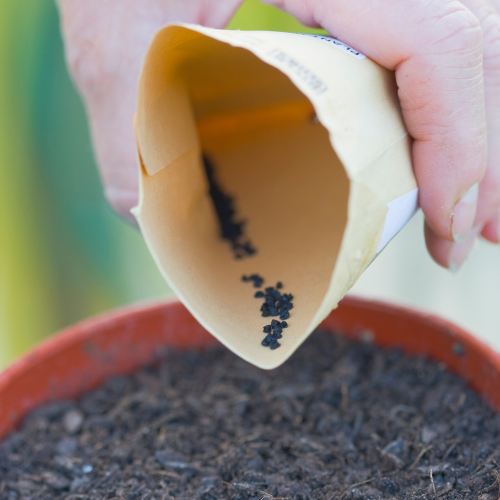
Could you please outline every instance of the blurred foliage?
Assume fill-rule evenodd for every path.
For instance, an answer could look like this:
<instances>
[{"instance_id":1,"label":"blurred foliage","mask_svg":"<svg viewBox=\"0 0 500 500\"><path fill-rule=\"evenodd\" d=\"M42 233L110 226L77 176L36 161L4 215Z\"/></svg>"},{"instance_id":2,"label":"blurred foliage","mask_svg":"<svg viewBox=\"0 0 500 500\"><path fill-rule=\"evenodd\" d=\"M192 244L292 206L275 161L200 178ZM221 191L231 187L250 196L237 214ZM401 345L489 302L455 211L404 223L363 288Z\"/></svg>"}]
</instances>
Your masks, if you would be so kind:
<instances>
[{"instance_id":1,"label":"blurred foliage","mask_svg":"<svg viewBox=\"0 0 500 500\"><path fill-rule=\"evenodd\" d=\"M314 29L304 26L292 16L281 11L271 6L263 4L258 0L246 0L230 22L226 29L256 30L271 31L280 31L298 33L310 33L325 34L325 30Z\"/></svg>"},{"instance_id":2,"label":"blurred foliage","mask_svg":"<svg viewBox=\"0 0 500 500\"><path fill-rule=\"evenodd\" d=\"M84 109L65 68L57 11L52 0L1 0L0 9L0 368L45 336L67 325L104 310L134 301L167 293L169 289L157 271L138 232L113 214L104 200L92 152ZM304 27L292 17L254 0L247 0L227 28L292 31L296 32L319 32Z\"/></svg>"}]
</instances>

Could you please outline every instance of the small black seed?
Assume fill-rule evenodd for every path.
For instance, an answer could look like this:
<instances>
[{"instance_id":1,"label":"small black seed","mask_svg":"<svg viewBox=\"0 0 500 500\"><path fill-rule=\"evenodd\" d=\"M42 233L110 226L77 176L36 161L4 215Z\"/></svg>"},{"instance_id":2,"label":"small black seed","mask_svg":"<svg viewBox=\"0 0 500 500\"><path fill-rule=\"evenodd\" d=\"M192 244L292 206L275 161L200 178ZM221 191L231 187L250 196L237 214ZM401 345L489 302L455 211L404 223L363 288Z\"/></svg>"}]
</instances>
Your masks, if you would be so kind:
<instances>
[{"instance_id":1,"label":"small black seed","mask_svg":"<svg viewBox=\"0 0 500 500\"><path fill-rule=\"evenodd\" d=\"M282 338L282 336L281 332L275 332L273 333L272 334L272 338L276 340Z\"/></svg>"},{"instance_id":2,"label":"small black seed","mask_svg":"<svg viewBox=\"0 0 500 500\"><path fill-rule=\"evenodd\" d=\"M263 332L266 333L271 333L271 329L272 329L271 325L267 325L263 327Z\"/></svg>"},{"instance_id":3,"label":"small black seed","mask_svg":"<svg viewBox=\"0 0 500 500\"><path fill-rule=\"evenodd\" d=\"M261 287L263 282L263 278L258 275L254 274L250 276L250 280L252 280L254 284L255 287L259 288Z\"/></svg>"},{"instance_id":4,"label":"small black seed","mask_svg":"<svg viewBox=\"0 0 500 500\"><path fill-rule=\"evenodd\" d=\"M277 308L273 307L272 307L270 308L269 309L270 315L273 316L278 316L279 314L279 312ZM287 318L282 318L285 319Z\"/></svg>"},{"instance_id":5,"label":"small black seed","mask_svg":"<svg viewBox=\"0 0 500 500\"><path fill-rule=\"evenodd\" d=\"M271 315L269 311L270 310L264 310L262 313L262 317L269 317Z\"/></svg>"},{"instance_id":6,"label":"small black seed","mask_svg":"<svg viewBox=\"0 0 500 500\"><path fill-rule=\"evenodd\" d=\"M246 276L248 275L243 275L241 279L243 282L247 282L250 281L250 277Z\"/></svg>"},{"instance_id":7,"label":"small black seed","mask_svg":"<svg viewBox=\"0 0 500 500\"><path fill-rule=\"evenodd\" d=\"M271 327L273 327L273 328L278 325L279 325L279 322L278 321L273 319L271 322Z\"/></svg>"},{"instance_id":8,"label":"small black seed","mask_svg":"<svg viewBox=\"0 0 500 500\"><path fill-rule=\"evenodd\" d=\"M256 298L262 298L264 297L264 293L261 291L257 291L254 296Z\"/></svg>"},{"instance_id":9,"label":"small black seed","mask_svg":"<svg viewBox=\"0 0 500 500\"><path fill-rule=\"evenodd\" d=\"M217 180L213 166L210 160L206 157L203 158L209 187L209 191L219 222L220 237L229 242L236 258L241 258L248 255L254 254L255 250L249 241L243 242L244 235L243 230L245 222L237 220L234 198L223 191Z\"/></svg>"},{"instance_id":10,"label":"small black seed","mask_svg":"<svg viewBox=\"0 0 500 500\"><path fill-rule=\"evenodd\" d=\"M280 347L282 345L277 341L276 340L270 344L270 349L273 350L274 350Z\"/></svg>"},{"instance_id":11,"label":"small black seed","mask_svg":"<svg viewBox=\"0 0 500 500\"><path fill-rule=\"evenodd\" d=\"M261 345L266 346L266 347L270 345L270 343L267 338L267 337L263 339L261 343Z\"/></svg>"},{"instance_id":12,"label":"small black seed","mask_svg":"<svg viewBox=\"0 0 500 500\"><path fill-rule=\"evenodd\" d=\"M254 255L256 252L255 248L251 246L251 244L247 242L243 246L243 248L247 254L248 255Z\"/></svg>"},{"instance_id":13,"label":"small black seed","mask_svg":"<svg viewBox=\"0 0 500 500\"><path fill-rule=\"evenodd\" d=\"M281 335L282 331L282 327L280 325L273 327L273 332L276 333L280 333Z\"/></svg>"},{"instance_id":14,"label":"small black seed","mask_svg":"<svg viewBox=\"0 0 500 500\"><path fill-rule=\"evenodd\" d=\"M276 284L276 288L278 289L282 289L283 287L282 281L281 283L280 281Z\"/></svg>"},{"instance_id":15,"label":"small black seed","mask_svg":"<svg viewBox=\"0 0 500 500\"><path fill-rule=\"evenodd\" d=\"M285 311L280 314L280 318L281 320L285 320L289 318L290 317L290 313L287 311Z\"/></svg>"},{"instance_id":16,"label":"small black seed","mask_svg":"<svg viewBox=\"0 0 500 500\"><path fill-rule=\"evenodd\" d=\"M282 321L281 323L281 327L283 328L287 328L288 327L288 323L286 321Z\"/></svg>"}]
</instances>

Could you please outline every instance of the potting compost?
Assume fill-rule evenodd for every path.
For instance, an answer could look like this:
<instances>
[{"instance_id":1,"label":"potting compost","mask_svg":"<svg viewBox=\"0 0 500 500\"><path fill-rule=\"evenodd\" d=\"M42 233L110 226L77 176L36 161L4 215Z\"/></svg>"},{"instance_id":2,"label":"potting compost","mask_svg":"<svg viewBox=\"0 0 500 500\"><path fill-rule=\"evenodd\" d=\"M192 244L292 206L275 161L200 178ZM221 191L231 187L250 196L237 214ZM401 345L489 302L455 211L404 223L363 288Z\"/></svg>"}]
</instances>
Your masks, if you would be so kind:
<instances>
[{"instance_id":1,"label":"potting compost","mask_svg":"<svg viewBox=\"0 0 500 500\"><path fill-rule=\"evenodd\" d=\"M418 357L410 358L396 351L385 351L368 344L357 344L326 332L316 332L288 362L274 371L263 371L245 362L221 346L204 352L167 352L158 368L147 368L133 376L115 378L76 401L57 402L38 409L26 418L21 430L8 436L0 446L0 499L38 499L94 500L101 499L153 500L168 499L294 499L298 500L371 499L466 499L497 500L500 493L500 417L460 380L442 366Z\"/></svg>"}]
</instances>

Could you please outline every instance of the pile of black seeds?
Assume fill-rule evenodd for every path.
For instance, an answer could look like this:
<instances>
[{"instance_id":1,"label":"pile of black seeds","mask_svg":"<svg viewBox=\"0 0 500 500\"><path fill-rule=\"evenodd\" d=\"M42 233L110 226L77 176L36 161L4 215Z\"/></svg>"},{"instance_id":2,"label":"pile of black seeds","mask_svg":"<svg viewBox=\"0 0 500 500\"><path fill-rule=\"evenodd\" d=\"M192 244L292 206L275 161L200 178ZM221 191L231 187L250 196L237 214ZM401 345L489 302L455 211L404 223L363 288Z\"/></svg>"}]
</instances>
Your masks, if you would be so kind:
<instances>
[{"instance_id":1,"label":"pile of black seeds","mask_svg":"<svg viewBox=\"0 0 500 500\"><path fill-rule=\"evenodd\" d=\"M294 298L292 294L281 293L279 290L283 288L282 282L278 282L275 287L266 287L265 292L260 290L255 293L254 298L264 298L265 300L260 309L262 317L279 316L281 323L276 320L272 320L270 325L264 325L263 332L267 334L260 344L273 350L278 348L282 345L278 341L282 336L283 328L287 328L288 324L285 320L290 317L290 311L295 305L291 302ZM255 288L261 288L264 280L259 274L253 274L249 276L245 275L242 276L242 282L253 282Z\"/></svg>"},{"instance_id":2,"label":"pile of black seeds","mask_svg":"<svg viewBox=\"0 0 500 500\"><path fill-rule=\"evenodd\" d=\"M288 326L287 322L285 321L280 322L273 319L269 325L264 326L263 331L268 335L262 340L261 344L266 347L268 346L272 350L277 349L281 344L277 341L282 338L282 334L283 328L287 328Z\"/></svg>"},{"instance_id":3,"label":"pile of black seeds","mask_svg":"<svg viewBox=\"0 0 500 500\"><path fill-rule=\"evenodd\" d=\"M272 371L262 371L244 362L222 347L202 353L170 351L158 369L146 369L131 377L116 378L78 400L58 403L37 410L27 418L21 430L0 443L0 498L4 500L31 499L100 500L105 499L138 500L292 499L297 500L389 499L408 500L497 500L500 494L500 418L474 393L441 366L419 358L408 358L398 352L381 350L369 345L357 345L330 334L315 333L284 366Z\"/></svg>"},{"instance_id":4,"label":"pile of black seeds","mask_svg":"<svg viewBox=\"0 0 500 500\"><path fill-rule=\"evenodd\" d=\"M230 242L235 258L240 259L247 256L251 256L255 254L256 250L251 243L245 236L244 231L245 222L237 219L237 215L234 206L234 198L225 193L220 186L217 181L212 163L207 157L203 158L206 173L209 185L209 192L213 202L220 226L220 237Z\"/></svg>"},{"instance_id":5,"label":"pile of black seeds","mask_svg":"<svg viewBox=\"0 0 500 500\"><path fill-rule=\"evenodd\" d=\"M280 281L275 287L266 287L265 292L256 292L255 297L258 298L264 298L265 300L261 307L262 317L279 316L281 320L285 320L289 318L290 314L289 312L293 307L293 295L284 293L283 294L278 290L283 287Z\"/></svg>"}]
</instances>

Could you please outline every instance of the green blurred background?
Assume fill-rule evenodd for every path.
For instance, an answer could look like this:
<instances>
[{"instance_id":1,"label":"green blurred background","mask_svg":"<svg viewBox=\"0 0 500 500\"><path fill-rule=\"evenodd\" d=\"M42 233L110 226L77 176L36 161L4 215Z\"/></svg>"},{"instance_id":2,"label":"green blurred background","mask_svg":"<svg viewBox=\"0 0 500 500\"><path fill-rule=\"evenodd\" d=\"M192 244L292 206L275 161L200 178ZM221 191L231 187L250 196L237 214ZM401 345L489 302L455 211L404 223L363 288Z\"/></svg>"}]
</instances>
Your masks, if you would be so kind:
<instances>
[{"instance_id":1,"label":"green blurred background","mask_svg":"<svg viewBox=\"0 0 500 500\"><path fill-rule=\"evenodd\" d=\"M0 369L45 336L84 318L111 308L137 301L157 298L170 293L148 253L139 233L116 216L105 203L93 157L84 109L66 70L56 7L52 0L0 0ZM468 262L456 276L434 265L427 253L422 233L423 216L419 213L366 271L352 290L357 294L418 307L445 317L464 326L500 351L500 256L497 246L479 242ZM228 28L312 32L290 17L255 0L247 0L231 22Z\"/></svg>"},{"instance_id":2,"label":"green blurred background","mask_svg":"<svg viewBox=\"0 0 500 500\"><path fill-rule=\"evenodd\" d=\"M110 210L104 200L91 146L84 108L66 70L57 9L54 0L1 0L0 8L0 369L45 336L81 319L116 306L168 294L169 289L157 271L138 232L120 219ZM247 0L228 27L232 29L252 29L310 32L290 16L255 0Z\"/></svg>"}]
</instances>

